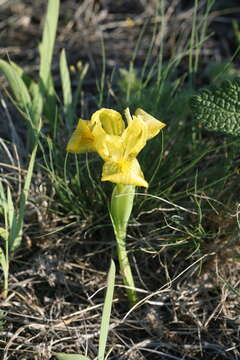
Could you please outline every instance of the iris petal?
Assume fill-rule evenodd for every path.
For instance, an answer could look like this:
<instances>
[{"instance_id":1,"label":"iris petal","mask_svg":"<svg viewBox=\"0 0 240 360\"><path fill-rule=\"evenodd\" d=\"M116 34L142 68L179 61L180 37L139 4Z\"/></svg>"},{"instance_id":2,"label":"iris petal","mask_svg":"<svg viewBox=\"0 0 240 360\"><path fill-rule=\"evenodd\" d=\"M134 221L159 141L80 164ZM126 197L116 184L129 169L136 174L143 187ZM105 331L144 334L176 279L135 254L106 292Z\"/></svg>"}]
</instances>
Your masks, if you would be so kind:
<instances>
[{"instance_id":1,"label":"iris petal","mask_svg":"<svg viewBox=\"0 0 240 360\"><path fill-rule=\"evenodd\" d=\"M116 161L123 156L123 146L121 137L116 135L108 135L102 127L101 124L96 124L96 125L93 130L93 135L95 139L95 146L98 153L102 158L102 159L106 161L111 159L112 160Z\"/></svg>"},{"instance_id":2,"label":"iris petal","mask_svg":"<svg viewBox=\"0 0 240 360\"><path fill-rule=\"evenodd\" d=\"M137 156L138 154L146 144L147 136L147 128L145 124L142 120L143 119L138 118L134 115L133 118L124 132L122 136L124 151L124 158L132 158Z\"/></svg>"},{"instance_id":3,"label":"iris petal","mask_svg":"<svg viewBox=\"0 0 240 360\"><path fill-rule=\"evenodd\" d=\"M98 125L100 121L102 127L107 134L120 136L124 130L125 126L123 119L121 115L121 114L114 110L105 108L102 108L94 113L91 118L91 122L94 126L95 122Z\"/></svg>"},{"instance_id":4,"label":"iris petal","mask_svg":"<svg viewBox=\"0 0 240 360\"><path fill-rule=\"evenodd\" d=\"M76 153L83 153L91 151L96 151L94 143L94 138L91 131L90 126L90 121L87 121L80 119L78 123L77 127L73 133L68 143L66 148L67 152Z\"/></svg>"},{"instance_id":5,"label":"iris petal","mask_svg":"<svg viewBox=\"0 0 240 360\"><path fill-rule=\"evenodd\" d=\"M108 161L104 163L102 175L102 181L109 181L115 183L130 185L148 187L148 183L145 180L138 161L135 158L131 160L124 160L116 162Z\"/></svg>"},{"instance_id":6,"label":"iris petal","mask_svg":"<svg viewBox=\"0 0 240 360\"><path fill-rule=\"evenodd\" d=\"M147 127L148 131L147 139L149 140L150 139L154 137L159 133L162 128L166 126L167 125L163 123L155 118L154 117L143 110L139 108L135 111L135 115L138 117L141 117L142 119L145 123Z\"/></svg>"}]
</instances>

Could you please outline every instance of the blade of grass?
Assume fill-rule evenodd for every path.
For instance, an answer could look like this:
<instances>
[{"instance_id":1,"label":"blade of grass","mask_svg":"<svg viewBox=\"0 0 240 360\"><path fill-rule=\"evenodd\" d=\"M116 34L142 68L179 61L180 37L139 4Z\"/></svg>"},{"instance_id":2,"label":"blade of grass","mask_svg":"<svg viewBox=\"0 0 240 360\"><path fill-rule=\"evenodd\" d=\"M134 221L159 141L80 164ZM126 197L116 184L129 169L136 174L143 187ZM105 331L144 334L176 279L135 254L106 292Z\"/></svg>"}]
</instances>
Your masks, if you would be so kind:
<instances>
[{"instance_id":1,"label":"blade of grass","mask_svg":"<svg viewBox=\"0 0 240 360\"><path fill-rule=\"evenodd\" d=\"M54 130L57 110L56 107L56 96L52 78L51 73L51 67L54 47L56 36L57 27L59 14L59 0L49 0L47 10L43 33L42 41L39 46L40 59L39 82L39 87L40 109L44 110L45 115L49 122L51 133L54 134Z\"/></svg>"},{"instance_id":2,"label":"blade of grass","mask_svg":"<svg viewBox=\"0 0 240 360\"><path fill-rule=\"evenodd\" d=\"M39 123L39 128L37 133L36 134L35 142L31 155L29 163L26 177L23 189L20 200L19 209L19 213L17 218L15 221L15 217L14 217L12 226L10 230L9 239L9 249L12 251L16 250L19 247L21 243L22 237L22 232L24 220L25 208L28 197L30 187L31 183L36 156L37 151L38 147L38 137L41 125Z\"/></svg>"},{"instance_id":3,"label":"blade of grass","mask_svg":"<svg viewBox=\"0 0 240 360\"><path fill-rule=\"evenodd\" d=\"M97 80L97 86L99 93L98 107L100 108L102 106L104 97L104 90L106 74L106 54L104 40L102 35L100 39L101 41L102 59L102 72L100 77L100 81Z\"/></svg>"},{"instance_id":4,"label":"blade of grass","mask_svg":"<svg viewBox=\"0 0 240 360\"><path fill-rule=\"evenodd\" d=\"M71 83L68 65L67 62L66 53L64 48L61 52L60 59L60 71L62 88L63 94L64 110L65 118L67 126L68 129L71 130L73 125L73 117L72 98Z\"/></svg>"},{"instance_id":5,"label":"blade of grass","mask_svg":"<svg viewBox=\"0 0 240 360\"><path fill-rule=\"evenodd\" d=\"M166 3L165 5L165 0L160 0L159 11L161 18L160 31L159 29L160 43L161 45L159 49L158 59L157 62L158 62L157 69L157 87L159 90L159 94L157 99L157 103L159 103L160 100L161 88L164 84L164 82L162 78L163 64L164 44L164 38L166 29L164 28L166 27L165 20L165 9Z\"/></svg>"},{"instance_id":6,"label":"blade of grass","mask_svg":"<svg viewBox=\"0 0 240 360\"><path fill-rule=\"evenodd\" d=\"M77 88L74 93L73 98L73 113L75 113L78 103L82 88L82 86L84 79L87 74L89 66L89 64L87 64L83 65L80 61L77 63L78 79Z\"/></svg>"},{"instance_id":7,"label":"blade of grass","mask_svg":"<svg viewBox=\"0 0 240 360\"><path fill-rule=\"evenodd\" d=\"M55 357L59 360L91 360L87 357L82 355L74 354L57 353L53 353Z\"/></svg>"},{"instance_id":8,"label":"blade of grass","mask_svg":"<svg viewBox=\"0 0 240 360\"><path fill-rule=\"evenodd\" d=\"M192 27L190 41L190 50L188 62L188 66L189 70L191 84L193 82L194 66L194 55L195 45L198 41L198 35L196 30L197 22L198 3L198 0L195 0L194 3L193 15L192 22Z\"/></svg>"},{"instance_id":9,"label":"blade of grass","mask_svg":"<svg viewBox=\"0 0 240 360\"><path fill-rule=\"evenodd\" d=\"M40 77L42 84L45 89L48 89L48 84L51 71L51 65L52 61L53 51L56 35L57 26L59 13L59 0L49 0L48 3L47 12L44 27L42 41L39 46L40 56Z\"/></svg>"},{"instance_id":10,"label":"blade of grass","mask_svg":"<svg viewBox=\"0 0 240 360\"><path fill-rule=\"evenodd\" d=\"M98 360L103 360L104 358L105 351L107 339L109 328L109 324L112 305L115 281L115 271L116 271L114 262L112 259L110 269L108 275L108 281L107 290L104 303L102 318L100 330L100 335L98 353Z\"/></svg>"},{"instance_id":11,"label":"blade of grass","mask_svg":"<svg viewBox=\"0 0 240 360\"><path fill-rule=\"evenodd\" d=\"M0 246L0 264L2 269L3 275L3 286L2 297L5 298L7 297L8 289L8 284L9 270L9 266L8 251L6 246L5 253L4 255L4 251Z\"/></svg>"},{"instance_id":12,"label":"blade of grass","mask_svg":"<svg viewBox=\"0 0 240 360\"><path fill-rule=\"evenodd\" d=\"M207 28L209 19L209 15L212 8L215 3L215 0L207 0L206 9L204 14L203 15L203 20L200 22L199 27L199 33L200 31L199 40L199 44L202 43L203 43L203 41L206 36ZM201 48L201 46L196 46L195 54L194 71L196 73L198 69L199 59Z\"/></svg>"},{"instance_id":13,"label":"blade of grass","mask_svg":"<svg viewBox=\"0 0 240 360\"><path fill-rule=\"evenodd\" d=\"M13 93L17 104L24 112L24 113L28 114L29 110L31 107L31 99L27 88L24 82L19 74L11 64L3 60L0 60L0 71L4 74L7 79L11 89Z\"/></svg>"},{"instance_id":14,"label":"blade of grass","mask_svg":"<svg viewBox=\"0 0 240 360\"><path fill-rule=\"evenodd\" d=\"M0 227L0 238L2 238L4 242L4 247L0 247L0 264L2 269L3 275L3 290L2 294L3 298L6 298L8 293L8 288L9 266L9 246L8 242L9 238L9 224L11 224L13 215L11 209L9 212L8 203L9 202L6 197L4 189L2 182L0 182L0 211L4 218L4 222L5 226L4 228ZM11 196L9 186L8 188L8 197Z\"/></svg>"}]
</instances>

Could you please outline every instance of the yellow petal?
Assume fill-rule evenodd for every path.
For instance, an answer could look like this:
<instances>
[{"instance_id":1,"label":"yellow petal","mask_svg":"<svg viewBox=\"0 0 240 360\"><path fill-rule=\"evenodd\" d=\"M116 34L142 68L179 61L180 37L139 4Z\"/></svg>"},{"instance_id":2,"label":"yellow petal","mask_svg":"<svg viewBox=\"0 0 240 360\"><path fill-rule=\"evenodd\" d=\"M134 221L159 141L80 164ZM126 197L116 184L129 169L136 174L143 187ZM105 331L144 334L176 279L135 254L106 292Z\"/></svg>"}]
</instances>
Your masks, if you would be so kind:
<instances>
[{"instance_id":1,"label":"yellow petal","mask_svg":"<svg viewBox=\"0 0 240 360\"><path fill-rule=\"evenodd\" d=\"M117 162L107 161L104 163L102 175L102 181L109 181L114 183L121 184L139 186L148 187L148 183L145 180L139 164L137 159L129 160L123 160L123 159Z\"/></svg>"},{"instance_id":2,"label":"yellow petal","mask_svg":"<svg viewBox=\"0 0 240 360\"><path fill-rule=\"evenodd\" d=\"M124 149L124 157L125 159L132 158L136 157L137 155L142 149L146 144L147 138L147 129L146 125L143 120L139 117L133 116L133 117L127 128L125 130L122 136L123 145Z\"/></svg>"},{"instance_id":3,"label":"yellow petal","mask_svg":"<svg viewBox=\"0 0 240 360\"><path fill-rule=\"evenodd\" d=\"M136 117L140 116L147 126L148 132L147 138L148 140L154 137L159 133L162 128L166 126L166 124L158 120L148 113L141 109L137 109L135 112Z\"/></svg>"},{"instance_id":4,"label":"yellow petal","mask_svg":"<svg viewBox=\"0 0 240 360\"><path fill-rule=\"evenodd\" d=\"M91 151L96 151L94 143L94 137L90 129L90 121L87 121L80 119L78 123L77 127L70 138L66 148L67 152L76 153L83 153Z\"/></svg>"},{"instance_id":5,"label":"yellow petal","mask_svg":"<svg viewBox=\"0 0 240 360\"><path fill-rule=\"evenodd\" d=\"M94 132L92 132L95 139L95 146L96 150L103 160L107 161L109 160L116 161L123 156L123 146L122 141L120 136L114 135L109 135L105 132L100 123L99 123L94 126L93 131Z\"/></svg>"},{"instance_id":6,"label":"yellow petal","mask_svg":"<svg viewBox=\"0 0 240 360\"><path fill-rule=\"evenodd\" d=\"M101 123L101 125L103 129L106 133L110 135L114 135L118 136L121 135L124 130L125 126L124 122L122 118L121 114L114 110L105 108L102 108L94 113L91 118L91 123L92 125Z\"/></svg>"}]
</instances>

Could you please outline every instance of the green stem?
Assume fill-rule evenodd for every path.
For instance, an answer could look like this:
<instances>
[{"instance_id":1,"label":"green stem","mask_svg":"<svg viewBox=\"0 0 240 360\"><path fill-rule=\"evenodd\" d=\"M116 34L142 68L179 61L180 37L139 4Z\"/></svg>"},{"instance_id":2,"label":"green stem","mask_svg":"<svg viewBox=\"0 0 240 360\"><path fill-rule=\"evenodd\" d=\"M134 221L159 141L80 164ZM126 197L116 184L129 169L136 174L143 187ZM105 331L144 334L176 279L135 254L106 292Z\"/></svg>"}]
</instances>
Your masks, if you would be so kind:
<instances>
[{"instance_id":1,"label":"green stem","mask_svg":"<svg viewBox=\"0 0 240 360\"><path fill-rule=\"evenodd\" d=\"M135 286L130 265L127 254L126 245L126 235L128 223L132 210L133 206L133 202L135 194L135 186L122 184L117 184L113 190L111 201L110 211L110 215L113 226L117 244L117 250L120 268L124 284L127 286L126 290L130 304L135 305L138 300L137 295L135 290Z\"/></svg>"},{"instance_id":2,"label":"green stem","mask_svg":"<svg viewBox=\"0 0 240 360\"><path fill-rule=\"evenodd\" d=\"M6 254L4 255L3 251L0 247L0 252L1 260L0 264L1 264L3 275L3 287L2 294L0 294L0 297L2 297L5 299L7 298L8 294L8 288L9 270L9 264L8 253L8 249L6 249Z\"/></svg>"},{"instance_id":3,"label":"green stem","mask_svg":"<svg viewBox=\"0 0 240 360\"><path fill-rule=\"evenodd\" d=\"M137 294L136 294L134 281L129 261L126 248L126 233L118 231L119 232L115 232L116 239L117 245L117 249L118 257L121 273L123 280L124 284L128 287L126 290L128 297L129 301L132 306L136 304L138 300Z\"/></svg>"},{"instance_id":4,"label":"green stem","mask_svg":"<svg viewBox=\"0 0 240 360\"><path fill-rule=\"evenodd\" d=\"M2 270L4 270L4 277L3 292L3 298L6 299L8 294L8 287L9 271L9 263L7 263L6 266L6 268Z\"/></svg>"}]
</instances>

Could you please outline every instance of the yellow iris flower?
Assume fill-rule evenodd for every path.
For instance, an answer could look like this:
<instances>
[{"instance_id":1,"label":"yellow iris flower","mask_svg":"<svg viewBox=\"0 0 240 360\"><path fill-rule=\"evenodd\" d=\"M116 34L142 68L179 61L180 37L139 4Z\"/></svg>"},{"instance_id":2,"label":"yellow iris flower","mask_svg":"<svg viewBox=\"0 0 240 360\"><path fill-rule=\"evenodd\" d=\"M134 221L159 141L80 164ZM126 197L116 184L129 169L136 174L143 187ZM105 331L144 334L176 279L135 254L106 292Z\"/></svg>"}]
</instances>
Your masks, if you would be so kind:
<instances>
[{"instance_id":1,"label":"yellow iris flower","mask_svg":"<svg viewBox=\"0 0 240 360\"><path fill-rule=\"evenodd\" d=\"M114 183L139 186L148 187L148 184L145 180L138 161L136 157L146 144L147 141L157 135L161 129L166 125L159 121L152 116L141 109L137 109L132 117L128 109L125 110L125 114L128 124L125 128L125 123L120 113L111 109L102 108L93 114L90 121L80 119L76 129L73 133L67 145L67 151L74 153L83 153L91 151L97 152L104 161L101 181L109 181Z\"/></svg>"}]
</instances>

